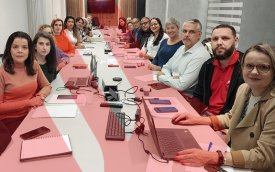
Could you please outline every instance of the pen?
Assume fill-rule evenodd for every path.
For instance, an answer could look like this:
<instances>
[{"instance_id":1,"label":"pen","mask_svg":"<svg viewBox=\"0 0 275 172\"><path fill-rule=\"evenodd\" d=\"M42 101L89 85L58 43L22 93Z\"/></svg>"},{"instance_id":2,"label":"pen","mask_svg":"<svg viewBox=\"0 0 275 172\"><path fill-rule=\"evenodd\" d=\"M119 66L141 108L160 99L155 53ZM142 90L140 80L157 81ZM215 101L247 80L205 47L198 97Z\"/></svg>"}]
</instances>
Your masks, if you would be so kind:
<instances>
[{"instance_id":1,"label":"pen","mask_svg":"<svg viewBox=\"0 0 275 172\"><path fill-rule=\"evenodd\" d=\"M211 141L208 146L208 151L210 151L213 144Z\"/></svg>"}]
</instances>

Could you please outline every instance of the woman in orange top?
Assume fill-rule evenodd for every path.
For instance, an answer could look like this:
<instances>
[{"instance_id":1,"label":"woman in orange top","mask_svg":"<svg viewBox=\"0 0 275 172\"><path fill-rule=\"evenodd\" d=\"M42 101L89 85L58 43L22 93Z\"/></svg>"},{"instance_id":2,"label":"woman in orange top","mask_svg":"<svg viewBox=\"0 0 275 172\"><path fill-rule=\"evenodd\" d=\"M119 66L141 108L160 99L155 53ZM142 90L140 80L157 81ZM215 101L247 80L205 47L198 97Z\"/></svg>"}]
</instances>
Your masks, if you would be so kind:
<instances>
[{"instance_id":1,"label":"woman in orange top","mask_svg":"<svg viewBox=\"0 0 275 172\"><path fill-rule=\"evenodd\" d=\"M52 27L54 32L55 42L58 47L65 53L69 56L72 57L75 55L75 49L66 35L63 30L63 22L62 20L57 18L58 19L54 19L51 24Z\"/></svg>"},{"instance_id":2,"label":"woman in orange top","mask_svg":"<svg viewBox=\"0 0 275 172\"><path fill-rule=\"evenodd\" d=\"M38 63L34 59L34 47L31 39L29 35L23 32L15 32L8 38L2 60L3 64L0 68L0 120L5 124L12 134L20 124L28 113L31 108L43 105L44 100L46 96L50 95L51 88L50 84L44 75Z\"/></svg>"}]
</instances>

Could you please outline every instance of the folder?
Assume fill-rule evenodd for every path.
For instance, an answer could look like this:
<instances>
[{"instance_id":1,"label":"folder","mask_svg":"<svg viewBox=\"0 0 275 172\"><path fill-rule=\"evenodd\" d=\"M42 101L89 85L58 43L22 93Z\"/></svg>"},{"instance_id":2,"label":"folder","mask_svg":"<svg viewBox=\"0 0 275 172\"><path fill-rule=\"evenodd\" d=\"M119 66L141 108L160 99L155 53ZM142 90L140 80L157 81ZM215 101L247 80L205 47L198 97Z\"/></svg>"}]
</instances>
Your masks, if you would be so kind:
<instances>
[{"instance_id":1,"label":"folder","mask_svg":"<svg viewBox=\"0 0 275 172\"><path fill-rule=\"evenodd\" d=\"M72 154L72 150L70 142L69 135L60 135L56 136L53 136L45 137L22 141L20 161L26 161L31 160L40 159L63 156L71 155Z\"/></svg>"}]
</instances>

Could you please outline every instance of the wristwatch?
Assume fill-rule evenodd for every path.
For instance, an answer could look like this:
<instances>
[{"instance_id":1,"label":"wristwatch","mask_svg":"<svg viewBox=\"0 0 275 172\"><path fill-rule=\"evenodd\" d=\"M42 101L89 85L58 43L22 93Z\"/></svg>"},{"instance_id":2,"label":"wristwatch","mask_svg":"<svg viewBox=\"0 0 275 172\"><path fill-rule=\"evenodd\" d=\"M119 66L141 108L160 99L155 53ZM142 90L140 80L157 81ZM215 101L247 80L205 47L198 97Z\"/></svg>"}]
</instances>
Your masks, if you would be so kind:
<instances>
[{"instance_id":1,"label":"wristwatch","mask_svg":"<svg viewBox=\"0 0 275 172\"><path fill-rule=\"evenodd\" d=\"M223 165L225 160L223 155L221 151L219 150L215 151L218 153L218 164L219 166Z\"/></svg>"}]
</instances>

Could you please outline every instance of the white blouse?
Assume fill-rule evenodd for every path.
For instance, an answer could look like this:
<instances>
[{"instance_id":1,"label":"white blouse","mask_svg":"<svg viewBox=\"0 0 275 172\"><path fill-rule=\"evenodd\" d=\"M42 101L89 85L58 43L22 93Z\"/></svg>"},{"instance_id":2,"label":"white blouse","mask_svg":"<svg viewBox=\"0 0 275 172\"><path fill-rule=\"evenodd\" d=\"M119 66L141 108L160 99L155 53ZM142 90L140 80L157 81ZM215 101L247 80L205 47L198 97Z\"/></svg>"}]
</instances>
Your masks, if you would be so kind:
<instances>
[{"instance_id":1,"label":"white blouse","mask_svg":"<svg viewBox=\"0 0 275 172\"><path fill-rule=\"evenodd\" d=\"M75 36L74 38L73 31L71 31L67 29L66 29L64 30L67 36L72 44L75 45L77 44L77 39Z\"/></svg>"},{"instance_id":2,"label":"white blouse","mask_svg":"<svg viewBox=\"0 0 275 172\"><path fill-rule=\"evenodd\" d=\"M145 54L147 54L152 57L152 59L155 57L159 48L161 43L164 39L168 39L170 37L165 33L164 32L163 36L158 45L154 46L153 43L155 40L155 38L153 34L152 33L148 39L147 46L148 47L144 47L147 45L143 45L142 50Z\"/></svg>"}]
</instances>

